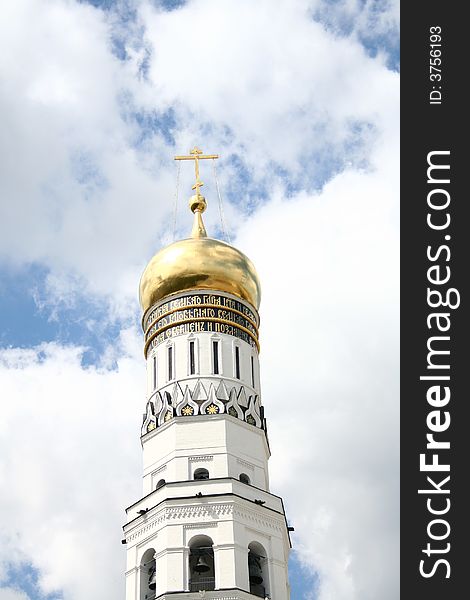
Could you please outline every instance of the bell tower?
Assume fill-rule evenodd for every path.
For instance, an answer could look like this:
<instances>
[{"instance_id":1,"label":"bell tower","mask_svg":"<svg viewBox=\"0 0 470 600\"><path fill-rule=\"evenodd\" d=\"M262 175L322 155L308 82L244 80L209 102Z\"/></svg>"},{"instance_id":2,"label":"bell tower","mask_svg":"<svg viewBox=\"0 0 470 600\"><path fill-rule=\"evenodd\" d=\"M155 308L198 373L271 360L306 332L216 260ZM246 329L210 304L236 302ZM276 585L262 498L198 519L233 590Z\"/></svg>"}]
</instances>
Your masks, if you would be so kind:
<instances>
[{"instance_id":1,"label":"bell tower","mask_svg":"<svg viewBox=\"0 0 470 600\"><path fill-rule=\"evenodd\" d=\"M195 193L188 202L195 218L191 236L165 247L150 260L140 281L140 300L143 312L144 352L147 368L147 399L141 433L143 456L143 496L128 508L123 541L127 548L126 600L187 600L195 598L234 600L266 599L289 600L288 561L290 542L282 499L270 492L268 466L270 452L260 388L259 365L259 325L260 283L254 266L244 254L229 244L207 237L202 217L207 204L200 192L199 160L218 156L204 154L195 147L188 156L174 157L178 160L194 160L196 172Z\"/></svg>"}]
</instances>

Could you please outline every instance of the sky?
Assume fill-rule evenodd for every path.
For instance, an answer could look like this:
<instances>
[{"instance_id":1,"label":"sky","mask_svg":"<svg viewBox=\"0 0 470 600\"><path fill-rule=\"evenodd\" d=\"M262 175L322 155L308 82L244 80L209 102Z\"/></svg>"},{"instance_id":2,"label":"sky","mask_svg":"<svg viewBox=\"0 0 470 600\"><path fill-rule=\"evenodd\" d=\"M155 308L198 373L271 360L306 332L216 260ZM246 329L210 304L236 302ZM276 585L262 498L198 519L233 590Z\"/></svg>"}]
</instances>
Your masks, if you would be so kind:
<instances>
[{"instance_id":1,"label":"sky","mask_svg":"<svg viewBox=\"0 0 470 600\"><path fill-rule=\"evenodd\" d=\"M141 496L140 424L145 404L145 377L137 284L148 259L164 245L189 235L191 216L186 204L194 172L185 162L178 177L173 155L185 153L194 145L221 156L216 167L229 239L255 263L263 286L260 313L262 400L269 426L271 491L283 497L289 522L295 528L290 566L291 600L393 600L398 597L399 491L398 381L399 211L398 201L399 81L398 2L382 0L165 0L9 0L3 4L0 25L0 106L3 124L0 144L0 600L98 600L124 597L125 549L121 544L124 509ZM204 220L210 236L224 238L212 164L200 165L208 207Z\"/></svg>"}]
</instances>

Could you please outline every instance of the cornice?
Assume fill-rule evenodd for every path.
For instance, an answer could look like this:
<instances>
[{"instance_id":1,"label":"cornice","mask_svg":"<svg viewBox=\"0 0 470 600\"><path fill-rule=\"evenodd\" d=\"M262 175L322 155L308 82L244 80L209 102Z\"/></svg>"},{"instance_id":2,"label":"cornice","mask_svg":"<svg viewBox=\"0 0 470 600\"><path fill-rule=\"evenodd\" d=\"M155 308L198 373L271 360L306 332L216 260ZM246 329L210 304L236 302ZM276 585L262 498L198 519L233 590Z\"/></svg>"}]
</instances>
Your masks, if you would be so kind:
<instances>
[{"instance_id":1,"label":"cornice","mask_svg":"<svg viewBox=\"0 0 470 600\"><path fill-rule=\"evenodd\" d=\"M250 501L235 496L231 501L213 503L172 506L167 505L162 507L152 515L152 509L144 517L148 520L143 524L138 522L126 532L126 526L123 527L127 543L135 541L156 528L160 529L167 524L179 524L186 528L203 528L217 525L222 520L240 520L245 521L247 525L254 525L273 531L282 532L285 527L285 516L277 512L277 517L266 514L266 508L254 509L245 505ZM218 522L214 523L213 518L218 518ZM192 521L187 524L183 521ZM210 518L209 522L203 520Z\"/></svg>"}]
</instances>

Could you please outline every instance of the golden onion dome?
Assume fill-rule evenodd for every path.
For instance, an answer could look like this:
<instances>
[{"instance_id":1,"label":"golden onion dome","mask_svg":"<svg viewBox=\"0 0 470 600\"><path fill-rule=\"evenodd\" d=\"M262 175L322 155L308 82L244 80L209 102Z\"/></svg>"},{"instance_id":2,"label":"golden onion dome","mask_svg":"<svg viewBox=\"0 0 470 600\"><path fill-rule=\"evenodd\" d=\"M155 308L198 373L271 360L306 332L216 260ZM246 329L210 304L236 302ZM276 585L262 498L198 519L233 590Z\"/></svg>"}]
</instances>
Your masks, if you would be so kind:
<instances>
[{"instance_id":1,"label":"golden onion dome","mask_svg":"<svg viewBox=\"0 0 470 600\"><path fill-rule=\"evenodd\" d=\"M190 207L194 214L194 223L190 238L175 242L164 248L154 255L143 272L140 283L140 302L144 313L157 302L169 295L190 290L208 289L231 293L248 302L258 310L261 292L259 279L253 264L242 252L227 243L207 237L201 214L206 208L205 198L199 192L190 198Z\"/></svg>"}]
</instances>

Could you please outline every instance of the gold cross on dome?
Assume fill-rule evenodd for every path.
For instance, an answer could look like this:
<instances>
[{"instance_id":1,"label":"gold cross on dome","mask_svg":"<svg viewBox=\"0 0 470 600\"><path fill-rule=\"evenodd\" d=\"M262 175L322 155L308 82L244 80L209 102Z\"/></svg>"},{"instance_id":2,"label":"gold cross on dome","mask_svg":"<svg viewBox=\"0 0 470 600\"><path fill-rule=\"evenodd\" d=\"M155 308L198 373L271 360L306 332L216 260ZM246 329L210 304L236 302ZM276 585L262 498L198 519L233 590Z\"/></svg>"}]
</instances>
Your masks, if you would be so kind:
<instances>
[{"instance_id":1,"label":"gold cross on dome","mask_svg":"<svg viewBox=\"0 0 470 600\"><path fill-rule=\"evenodd\" d=\"M219 155L215 154L211 155L205 155L202 150L196 146L190 150L190 155L176 156L173 158L176 160L195 160L195 175L196 179L195 183L192 187L193 190L196 190L196 194L199 195L199 188L204 185L199 176L199 160L204 159L218 159Z\"/></svg>"}]
</instances>

